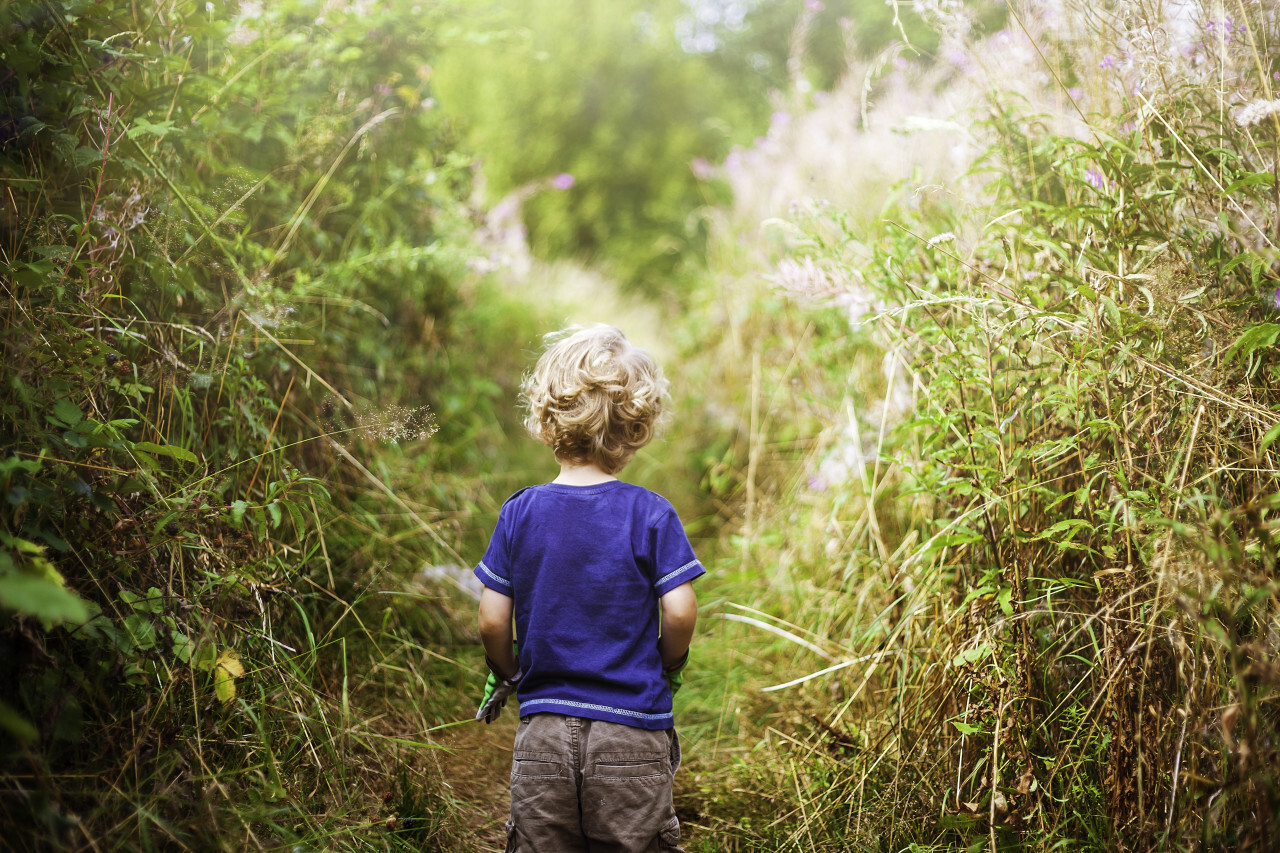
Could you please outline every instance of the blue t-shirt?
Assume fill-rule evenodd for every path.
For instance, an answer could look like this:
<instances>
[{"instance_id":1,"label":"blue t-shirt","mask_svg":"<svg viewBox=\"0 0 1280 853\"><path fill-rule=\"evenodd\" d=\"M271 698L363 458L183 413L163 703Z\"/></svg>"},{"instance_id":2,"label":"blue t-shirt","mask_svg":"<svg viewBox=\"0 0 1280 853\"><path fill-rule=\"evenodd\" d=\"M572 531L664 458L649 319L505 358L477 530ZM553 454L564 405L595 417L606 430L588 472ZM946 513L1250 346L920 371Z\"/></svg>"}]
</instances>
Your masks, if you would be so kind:
<instances>
[{"instance_id":1,"label":"blue t-shirt","mask_svg":"<svg viewBox=\"0 0 1280 853\"><path fill-rule=\"evenodd\" d=\"M673 726L672 699L664 678L658 646L659 624L658 599L670 590L705 573L670 502L648 490L619 480L591 486L539 485L519 491L504 504L488 548L474 573L486 587L512 598L523 678L517 690L521 716L551 711L658 731Z\"/></svg>"}]
</instances>

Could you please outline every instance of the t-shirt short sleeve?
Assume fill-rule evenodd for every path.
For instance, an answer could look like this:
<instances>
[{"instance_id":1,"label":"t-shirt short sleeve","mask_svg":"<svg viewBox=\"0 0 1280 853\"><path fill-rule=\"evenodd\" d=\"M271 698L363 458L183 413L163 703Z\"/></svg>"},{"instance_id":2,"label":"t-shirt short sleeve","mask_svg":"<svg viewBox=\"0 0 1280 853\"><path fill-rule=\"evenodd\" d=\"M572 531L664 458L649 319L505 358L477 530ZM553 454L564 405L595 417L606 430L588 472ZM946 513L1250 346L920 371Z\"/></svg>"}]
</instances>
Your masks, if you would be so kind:
<instances>
[{"instance_id":1,"label":"t-shirt short sleeve","mask_svg":"<svg viewBox=\"0 0 1280 853\"><path fill-rule=\"evenodd\" d=\"M507 549L506 513L500 512L498 521L485 554L473 572L484 586L509 597L513 597L513 589L510 577L510 566Z\"/></svg>"},{"instance_id":2,"label":"t-shirt short sleeve","mask_svg":"<svg viewBox=\"0 0 1280 853\"><path fill-rule=\"evenodd\" d=\"M704 574L706 570L697 558L680 521L674 510L669 508L654 521L652 542L654 546L653 561L656 578L654 585L656 593L660 597L675 588Z\"/></svg>"}]
</instances>

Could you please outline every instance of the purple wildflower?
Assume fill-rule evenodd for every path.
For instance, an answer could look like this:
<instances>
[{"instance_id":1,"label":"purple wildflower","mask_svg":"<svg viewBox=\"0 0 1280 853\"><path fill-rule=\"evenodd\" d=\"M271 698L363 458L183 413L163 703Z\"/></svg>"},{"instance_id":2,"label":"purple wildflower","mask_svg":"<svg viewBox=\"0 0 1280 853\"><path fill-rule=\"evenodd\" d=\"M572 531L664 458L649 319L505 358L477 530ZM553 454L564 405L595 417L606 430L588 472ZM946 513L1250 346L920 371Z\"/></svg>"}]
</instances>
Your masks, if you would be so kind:
<instances>
[{"instance_id":1,"label":"purple wildflower","mask_svg":"<svg viewBox=\"0 0 1280 853\"><path fill-rule=\"evenodd\" d=\"M1110 69L1114 67L1116 63L1114 56L1108 53L1103 58L1099 64L1100 69Z\"/></svg>"},{"instance_id":2,"label":"purple wildflower","mask_svg":"<svg viewBox=\"0 0 1280 853\"><path fill-rule=\"evenodd\" d=\"M825 7L824 3L819 0L806 0L806 8L811 11L816 12L822 11Z\"/></svg>"},{"instance_id":3,"label":"purple wildflower","mask_svg":"<svg viewBox=\"0 0 1280 853\"><path fill-rule=\"evenodd\" d=\"M1280 288L1277 288L1274 294L1273 299L1273 306L1280 310Z\"/></svg>"},{"instance_id":4,"label":"purple wildflower","mask_svg":"<svg viewBox=\"0 0 1280 853\"><path fill-rule=\"evenodd\" d=\"M1092 168L1085 170L1084 179L1085 181L1099 191L1103 190L1105 186L1105 179L1101 172Z\"/></svg>"},{"instance_id":5,"label":"purple wildflower","mask_svg":"<svg viewBox=\"0 0 1280 853\"><path fill-rule=\"evenodd\" d=\"M551 186L558 190L567 190L573 187L576 183L574 176L568 173L560 173L551 180Z\"/></svg>"},{"instance_id":6,"label":"purple wildflower","mask_svg":"<svg viewBox=\"0 0 1280 853\"><path fill-rule=\"evenodd\" d=\"M690 166L694 176L700 180L706 180L712 177L714 173L714 169L708 160L702 157L696 157L691 161Z\"/></svg>"}]
</instances>

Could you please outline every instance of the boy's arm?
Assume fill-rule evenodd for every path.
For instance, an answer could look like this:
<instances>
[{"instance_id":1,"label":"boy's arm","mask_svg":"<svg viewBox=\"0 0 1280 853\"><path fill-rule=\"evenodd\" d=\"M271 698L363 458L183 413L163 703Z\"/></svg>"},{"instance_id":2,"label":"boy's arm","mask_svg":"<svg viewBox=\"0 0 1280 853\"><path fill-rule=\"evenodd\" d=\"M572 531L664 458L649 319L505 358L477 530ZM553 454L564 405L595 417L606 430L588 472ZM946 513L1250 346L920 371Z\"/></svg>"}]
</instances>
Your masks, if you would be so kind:
<instances>
[{"instance_id":1,"label":"boy's arm","mask_svg":"<svg viewBox=\"0 0 1280 853\"><path fill-rule=\"evenodd\" d=\"M661 610L661 631L659 646L664 671L679 666L688 651L696 623L697 609L696 597L691 580L682 584L669 591L660 598Z\"/></svg>"},{"instance_id":2,"label":"boy's arm","mask_svg":"<svg viewBox=\"0 0 1280 853\"><path fill-rule=\"evenodd\" d=\"M479 608L479 629L482 643L488 660L497 675L504 679L509 679L519 671L519 664L513 649L513 631L512 627L513 599L486 587L482 591Z\"/></svg>"}]
</instances>

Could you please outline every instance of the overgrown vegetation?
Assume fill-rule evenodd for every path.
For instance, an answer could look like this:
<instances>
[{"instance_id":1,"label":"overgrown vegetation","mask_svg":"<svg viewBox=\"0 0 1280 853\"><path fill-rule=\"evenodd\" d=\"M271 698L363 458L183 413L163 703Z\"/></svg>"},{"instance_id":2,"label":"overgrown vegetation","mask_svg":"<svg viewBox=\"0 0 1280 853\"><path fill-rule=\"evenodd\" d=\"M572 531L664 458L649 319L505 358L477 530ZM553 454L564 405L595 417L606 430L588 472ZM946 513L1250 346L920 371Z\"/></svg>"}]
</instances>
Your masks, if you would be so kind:
<instances>
[{"instance_id":1,"label":"overgrown vegetation","mask_svg":"<svg viewBox=\"0 0 1280 853\"><path fill-rule=\"evenodd\" d=\"M1002 41L1039 37L1033 58L1068 109L1092 107L1071 117L1074 133L991 87L984 110L986 150L967 179L901 198L868 234L856 213L820 202L799 204L775 281L805 296L842 299L864 361L849 385L813 384L791 396L827 408L831 430L812 461L813 479L795 476L769 497L770 516L741 554L764 577L787 577L756 599L761 627L789 633L789 668L805 665L783 705L760 705L766 725L745 726L736 799L715 783L689 801L705 812L718 850L975 849L1269 849L1280 823L1278 676L1280 617L1272 529L1277 510L1276 265L1277 18L1268 6L1246 3L1228 14L1207 6L1179 33L1175 18L1088 16L1065 9L1049 31L1031 16ZM797 356L765 386L786 389L792 373L805 373L813 343L796 341ZM1227 101L1210 80L1229 80L1237 95ZM756 662L779 661L778 647Z\"/></svg>"},{"instance_id":2,"label":"overgrown vegetation","mask_svg":"<svg viewBox=\"0 0 1280 853\"><path fill-rule=\"evenodd\" d=\"M320 838L326 846L362 845L383 806L380 794L396 782L401 802L429 809L410 834L444 849L470 849L436 774L426 731L451 718L474 672L448 650L467 636L422 570L460 563L458 513L493 508L505 486L448 472L481 464L501 436L524 346L542 330L536 313L469 275L471 166L431 101L430 64L443 9L410 10L406 3L354 10L307 2L222 6L66 1L8 4L0 11L4 268L3 509L0 602L7 610L1 678L6 842L24 848L181 846L236 849Z\"/></svg>"},{"instance_id":3,"label":"overgrown vegetation","mask_svg":"<svg viewBox=\"0 0 1280 853\"><path fill-rule=\"evenodd\" d=\"M645 290L678 396L669 436L627 471L676 499L712 573L700 584L701 632L678 708L686 749L677 802L695 850L1267 849L1280 825L1279 619L1275 552L1280 193L1280 20L1260 1L1176 9L1019 6L1003 11L942 1L878 8L832 3L658 4L649 16L605 16L576 33L573 6L550 5L536 27L476 4L40 0L0 7L0 281L6 290L0 406L1 806L8 844L25 850L273 847L483 849L502 804L463 802L436 759L482 682L468 598L456 593L504 496L547 472L545 453L515 435L514 388L540 335L565 321L548 279L597 307L606 278L549 255L592 256Z\"/></svg>"}]
</instances>

